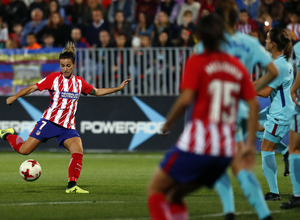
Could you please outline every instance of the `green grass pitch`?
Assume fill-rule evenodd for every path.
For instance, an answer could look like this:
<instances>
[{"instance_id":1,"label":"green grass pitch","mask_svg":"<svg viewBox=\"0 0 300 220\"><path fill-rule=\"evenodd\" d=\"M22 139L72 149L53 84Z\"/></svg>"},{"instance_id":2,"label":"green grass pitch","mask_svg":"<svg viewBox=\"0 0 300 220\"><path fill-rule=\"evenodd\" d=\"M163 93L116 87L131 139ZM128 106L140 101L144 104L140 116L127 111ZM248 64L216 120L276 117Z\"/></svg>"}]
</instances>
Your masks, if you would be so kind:
<instances>
[{"instance_id":1,"label":"green grass pitch","mask_svg":"<svg viewBox=\"0 0 300 220\"><path fill-rule=\"evenodd\" d=\"M146 203L146 191L147 185L163 154L155 153L122 153L84 154L83 167L78 185L90 191L90 194L66 194L65 189L67 181L67 170L70 157L69 153L55 153L35 152L28 156L22 156L12 152L1 152L0 167L0 219L6 220L13 219L33 220L38 219L57 219L68 220L81 219L140 220L149 219ZM190 219L209 219L214 220L223 219L221 203L215 191L202 188L186 198L190 214ZM278 177L279 186L282 197L282 201L268 202L270 208L275 219L292 220L300 219L300 209L286 210L280 210L279 206L281 202L286 201L292 195L292 189L289 177L283 177L283 163L281 155L277 155ZM237 219L257 219L255 212L244 197L235 178L231 178L234 188ZM42 175L36 182L27 182L21 179L18 172L20 164L27 159L35 159L42 165ZM264 194L269 190L261 169L261 157L257 154L257 165L254 171L262 186Z\"/></svg>"}]
</instances>

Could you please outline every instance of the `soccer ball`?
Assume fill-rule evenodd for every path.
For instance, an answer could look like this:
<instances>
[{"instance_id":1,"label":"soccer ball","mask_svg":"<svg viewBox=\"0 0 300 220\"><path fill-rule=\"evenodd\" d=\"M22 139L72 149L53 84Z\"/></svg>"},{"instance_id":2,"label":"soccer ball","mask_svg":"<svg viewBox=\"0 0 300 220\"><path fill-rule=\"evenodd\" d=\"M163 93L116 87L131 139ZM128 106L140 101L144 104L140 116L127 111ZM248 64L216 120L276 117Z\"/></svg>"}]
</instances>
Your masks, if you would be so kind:
<instances>
[{"instance_id":1,"label":"soccer ball","mask_svg":"<svg viewBox=\"0 0 300 220\"><path fill-rule=\"evenodd\" d=\"M19 172L22 178L27 181L34 181L38 179L40 177L41 173L42 170L40 165L36 160L30 159L23 162L20 167Z\"/></svg>"}]
</instances>

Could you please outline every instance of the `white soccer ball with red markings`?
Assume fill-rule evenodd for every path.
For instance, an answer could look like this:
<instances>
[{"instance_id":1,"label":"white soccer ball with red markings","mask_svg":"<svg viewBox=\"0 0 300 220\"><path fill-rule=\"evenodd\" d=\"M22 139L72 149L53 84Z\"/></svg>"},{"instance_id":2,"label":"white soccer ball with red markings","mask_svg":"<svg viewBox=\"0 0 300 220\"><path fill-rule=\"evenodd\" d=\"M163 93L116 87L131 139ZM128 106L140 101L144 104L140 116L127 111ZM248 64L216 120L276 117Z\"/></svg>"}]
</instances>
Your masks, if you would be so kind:
<instances>
[{"instance_id":1,"label":"white soccer ball with red markings","mask_svg":"<svg viewBox=\"0 0 300 220\"><path fill-rule=\"evenodd\" d=\"M33 159L30 159L23 162L20 167L19 172L22 178L27 181L34 181L38 179L40 177L41 173L42 170L40 165L37 161Z\"/></svg>"}]
</instances>

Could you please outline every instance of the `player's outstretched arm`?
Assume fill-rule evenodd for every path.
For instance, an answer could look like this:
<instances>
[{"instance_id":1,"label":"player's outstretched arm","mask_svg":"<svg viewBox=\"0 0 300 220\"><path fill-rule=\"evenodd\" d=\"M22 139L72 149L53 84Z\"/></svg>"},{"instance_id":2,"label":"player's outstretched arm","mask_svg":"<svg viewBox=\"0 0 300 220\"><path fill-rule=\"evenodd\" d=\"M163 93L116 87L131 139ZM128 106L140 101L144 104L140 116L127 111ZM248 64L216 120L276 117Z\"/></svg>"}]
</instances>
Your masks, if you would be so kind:
<instances>
[{"instance_id":1,"label":"player's outstretched arm","mask_svg":"<svg viewBox=\"0 0 300 220\"><path fill-rule=\"evenodd\" d=\"M260 91L262 89L269 83L277 77L279 73L274 63L272 62L266 66L266 70L267 70L266 74L264 75L258 80L254 82L254 86L256 90L256 91Z\"/></svg>"},{"instance_id":2,"label":"player's outstretched arm","mask_svg":"<svg viewBox=\"0 0 300 220\"><path fill-rule=\"evenodd\" d=\"M193 90L185 89L187 90L183 90L182 92L175 102L168 114L166 118L166 122L164 124L162 128L162 133L165 134L171 129L174 123L185 111L187 107L191 104L194 99L195 95L195 93Z\"/></svg>"},{"instance_id":3,"label":"player's outstretched arm","mask_svg":"<svg viewBox=\"0 0 300 220\"><path fill-rule=\"evenodd\" d=\"M125 86L129 83L130 80L131 82L131 79L127 79L125 80L121 83L119 87L109 88L93 88L91 92L89 93L90 95L101 96L117 92L118 91L123 90Z\"/></svg>"},{"instance_id":4,"label":"player's outstretched arm","mask_svg":"<svg viewBox=\"0 0 300 220\"><path fill-rule=\"evenodd\" d=\"M33 92L38 90L37 84L36 86L35 84L30 86L29 86L23 89L16 94L7 98L6 101L7 104L9 105L13 104L13 102L19 98L20 97L21 97L31 94Z\"/></svg>"}]
</instances>

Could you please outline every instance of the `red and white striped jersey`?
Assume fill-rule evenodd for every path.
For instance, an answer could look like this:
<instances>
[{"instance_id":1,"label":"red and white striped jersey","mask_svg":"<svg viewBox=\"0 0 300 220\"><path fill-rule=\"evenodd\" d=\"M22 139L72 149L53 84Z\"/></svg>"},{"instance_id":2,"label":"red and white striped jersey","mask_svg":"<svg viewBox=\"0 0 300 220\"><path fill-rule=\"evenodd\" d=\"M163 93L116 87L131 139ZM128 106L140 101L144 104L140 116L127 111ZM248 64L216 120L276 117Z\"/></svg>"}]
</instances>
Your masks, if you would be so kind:
<instances>
[{"instance_id":1,"label":"red and white striped jersey","mask_svg":"<svg viewBox=\"0 0 300 220\"><path fill-rule=\"evenodd\" d=\"M291 23L287 25L287 29L291 31L292 39L293 40L297 41L300 40L300 23L294 24Z\"/></svg>"},{"instance_id":2,"label":"red and white striped jersey","mask_svg":"<svg viewBox=\"0 0 300 220\"><path fill-rule=\"evenodd\" d=\"M188 59L185 68L181 85L181 90L191 90L196 93L192 113L191 120L185 128L177 143L179 149L193 153L199 154L230 157L234 155L235 147L234 135L235 131L238 105L240 99L247 100L256 98L256 93L248 74L246 68L242 65L238 59L224 53L212 53L206 52L200 55L195 55Z\"/></svg>"},{"instance_id":3,"label":"red and white striped jersey","mask_svg":"<svg viewBox=\"0 0 300 220\"><path fill-rule=\"evenodd\" d=\"M61 72L54 72L36 84L40 91L44 90L48 90L50 94L51 101L50 102L49 108L44 111L42 118L43 118L69 129L76 129L75 113L76 113L79 98L81 93L86 94L90 93L93 88L93 86L87 83L83 78L78 76L74 76L69 79L65 78Z\"/></svg>"}]
</instances>

